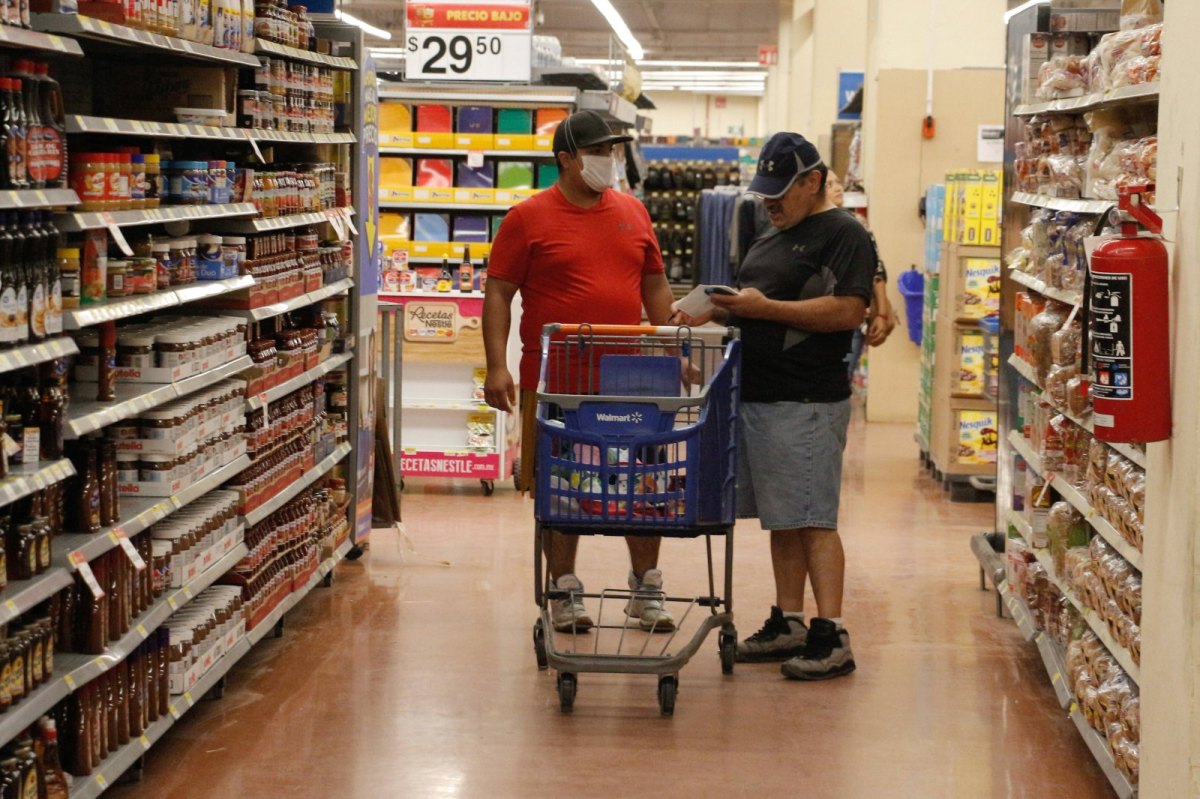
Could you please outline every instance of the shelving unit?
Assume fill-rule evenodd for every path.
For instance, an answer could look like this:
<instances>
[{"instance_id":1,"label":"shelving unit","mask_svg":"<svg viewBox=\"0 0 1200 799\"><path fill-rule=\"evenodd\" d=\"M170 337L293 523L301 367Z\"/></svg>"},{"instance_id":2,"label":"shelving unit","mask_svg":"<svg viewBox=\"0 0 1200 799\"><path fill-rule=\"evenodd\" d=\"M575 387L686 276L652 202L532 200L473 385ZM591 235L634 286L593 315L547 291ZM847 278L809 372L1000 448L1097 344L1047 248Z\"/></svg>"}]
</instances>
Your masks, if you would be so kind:
<instances>
[{"instance_id":1,"label":"shelving unit","mask_svg":"<svg viewBox=\"0 0 1200 799\"><path fill-rule=\"evenodd\" d=\"M1028 292L1075 308L1086 329L1088 309L1084 293L1056 288L1025 272L1005 269L1002 289L1000 346L1000 404L1001 430L997 500L997 527L1026 542L1028 550L1136 686L1141 678L1140 666L1110 632L1107 623L1081 600L1056 570L1050 552L1033 546L1032 528L1021 515L1012 511L1018 457L1025 462L1026 468L1046 482L1054 495L1072 506L1088 522L1090 535L1099 536L1140 573L1145 562L1140 550L1127 541L1092 505L1088 496L1058 474L1049 473L1018 425L1018 398L1027 390L1084 431L1095 432L1089 414L1077 415L1057 406L1038 381L1036 369L1016 354L1013 332L1017 292ZM1116 107L1153 112L1160 88L1155 84L1126 87L1112 91L1043 103L1021 104L1019 96L1031 76L1026 75L1022 49L1028 34L1047 30L1046 7L1030 6L1010 15L1008 26L1008 79L1006 150L1009 154L1023 137L1026 118L1036 115L1057 114L1079 115L1089 111ZM1060 707L1064 708L1119 798L1136 797L1137 789L1117 768L1105 735L1092 728L1076 704L1071 678L1066 672L1063 646L1041 630L1031 638L1021 614L1010 600L1007 604L1023 635L1037 644ZM1110 200L1058 198L1014 190L1017 184L1011 168L1006 176L1003 245L1005 253L1020 245L1022 232L1035 208L1105 219L1116 204ZM1143 469L1147 461L1142 451L1132 446L1109 444L1110 448ZM1148 540L1155 532L1146 530Z\"/></svg>"},{"instance_id":2,"label":"shelving unit","mask_svg":"<svg viewBox=\"0 0 1200 799\"><path fill-rule=\"evenodd\" d=\"M350 452L351 448L349 444L344 443L337 446L334 451L311 470L307 471L302 478L294 482L255 509L245 514L242 518L242 522L248 529L269 516L321 477L327 473Z\"/></svg>"},{"instance_id":3,"label":"shelving unit","mask_svg":"<svg viewBox=\"0 0 1200 799\"><path fill-rule=\"evenodd\" d=\"M339 43L333 56L257 41L256 52L349 73L343 128L327 134L181 124L94 114L102 106L88 85L101 80L106 62L170 68L184 64L226 87L239 85L235 70L259 69L257 55L216 48L72 14L38 14L33 32L0 25L0 48L87 57L81 60L56 59L54 65L76 64L62 76L69 150L82 152L132 140L144 148L188 146L187 153L226 152L243 144L239 165L260 167L263 152L283 163L334 162L351 207L265 219L250 202L102 212L81 211L74 190L0 191L0 210L52 209L56 228L63 234L108 229L114 242L119 228L158 226L177 239L208 231L250 235L319 225L322 239L347 241L354 254L349 276L293 299L254 310L192 312L240 316L252 324L252 336L275 336L274 317L346 294L347 312L338 346L345 349L289 382L245 401L246 413L343 367L358 377L365 369L354 346L363 314L360 269L371 277L370 250L355 226L356 210L364 224L375 224L376 211L364 202L368 174L361 142L373 137L373 90L358 72L358 60L366 53L360 29L337 22L316 21L318 36ZM329 584L333 568L353 548L360 515L358 478L360 382L368 385L371 364L366 364L367 379L350 381L347 407L349 440L337 445L328 457L268 503L276 509L331 472L345 478L349 501L339 507L352 535L309 576L298 572L293 589L251 637L242 638L187 694L173 698L170 712L128 745L108 755L90 775L75 778L71 797L98 796L139 759L209 690L221 686L229 670L271 629L281 630L284 616L321 581ZM206 465L191 485L166 498L121 494L118 521L94 534L63 532L52 537L50 568L30 580L12 581L0 593L0 623L11 633L31 611L43 616L47 601L87 576L98 558L122 559L121 550L138 560L128 540L226 485L253 463L243 447L225 453L223 466ZM184 586L164 591L133 622L128 631L97 654L56 653L54 672L34 691L0 718L0 746L9 742L75 692L116 668L201 591L223 579L248 555L244 525L217 545L195 552L197 573L188 572ZM95 384L72 382L62 433L69 439L100 432L110 425L247 372L254 361L235 347L227 363L165 384L118 382L116 401L97 402ZM205 308L241 302L221 295L254 290L255 278L246 275L218 281L205 281L64 310L63 328L77 331L205 301ZM0 506L9 505L76 474L70 459L15 466L0 484ZM78 354L74 338L62 336L0 352L0 374ZM147 101L146 115L162 119L164 110ZM258 522L271 512L265 506L247 515ZM138 85L113 85L112 92L137 92Z\"/></svg>"}]
</instances>

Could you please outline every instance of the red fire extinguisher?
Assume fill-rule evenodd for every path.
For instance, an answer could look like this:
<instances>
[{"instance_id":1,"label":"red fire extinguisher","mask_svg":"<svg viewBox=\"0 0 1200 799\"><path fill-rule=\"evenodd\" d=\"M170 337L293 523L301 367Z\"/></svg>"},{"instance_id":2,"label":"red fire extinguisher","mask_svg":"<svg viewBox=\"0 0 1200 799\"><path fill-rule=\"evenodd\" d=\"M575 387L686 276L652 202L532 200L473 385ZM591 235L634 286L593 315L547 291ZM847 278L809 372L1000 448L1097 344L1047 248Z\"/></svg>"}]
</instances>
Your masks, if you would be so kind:
<instances>
[{"instance_id":1,"label":"red fire extinguisher","mask_svg":"<svg viewBox=\"0 0 1200 799\"><path fill-rule=\"evenodd\" d=\"M1161 233L1162 219L1142 201L1153 185L1121 187L1118 207L1121 212L1121 235L1105 239L1094 251L1090 259L1089 319L1089 346L1093 376L1094 435L1098 440L1114 443L1136 443L1166 440L1171 435L1168 267L1168 251L1160 239L1139 235L1139 226L1153 234Z\"/></svg>"}]
</instances>

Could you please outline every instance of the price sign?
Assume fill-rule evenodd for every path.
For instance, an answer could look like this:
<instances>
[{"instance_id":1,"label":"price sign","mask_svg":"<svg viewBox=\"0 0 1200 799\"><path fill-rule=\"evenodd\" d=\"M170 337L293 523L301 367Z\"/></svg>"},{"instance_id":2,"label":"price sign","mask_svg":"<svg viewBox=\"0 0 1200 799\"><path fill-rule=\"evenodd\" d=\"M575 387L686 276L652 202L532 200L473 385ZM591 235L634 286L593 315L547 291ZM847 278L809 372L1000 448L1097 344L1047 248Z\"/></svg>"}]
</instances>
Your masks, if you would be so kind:
<instances>
[{"instance_id":1,"label":"price sign","mask_svg":"<svg viewBox=\"0 0 1200 799\"><path fill-rule=\"evenodd\" d=\"M407 75L409 79L458 82L498 81L527 82L531 79L532 19L529 0L410 0L407 4Z\"/></svg>"}]
</instances>

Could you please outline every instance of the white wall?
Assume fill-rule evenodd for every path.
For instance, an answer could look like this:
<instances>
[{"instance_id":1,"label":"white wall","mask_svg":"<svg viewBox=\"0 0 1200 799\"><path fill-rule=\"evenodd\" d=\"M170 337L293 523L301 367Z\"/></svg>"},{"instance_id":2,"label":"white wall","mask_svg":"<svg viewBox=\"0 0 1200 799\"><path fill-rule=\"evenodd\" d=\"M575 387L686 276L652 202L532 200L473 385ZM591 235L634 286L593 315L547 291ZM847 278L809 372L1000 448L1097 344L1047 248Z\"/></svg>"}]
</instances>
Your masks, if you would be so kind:
<instances>
[{"instance_id":1,"label":"white wall","mask_svg":"<svg viewBox=\"0 0 1200 799\"><path fill-rule=\"evenodd\" d=\"M751 137L760 136L760 108L761 98L736 95L711 95L680 91L662 92L657 90L649 95L658 108L645 112L653 121L651 135L656 136L692 136L695 128L699 128L701 136L714 138L747 136ZM724 97L726 107L718 108L718 97Z\"/></svg>"},{"instance_id":2,"label":"white wall","mask_svg":"<svg viewBox=\"0 0 1200 799\"><path fill-rule=\"evenodd\" d=\"M902 69L919 68L952 69L967 67L995 67L1005 65L1003 14L1008 10L1008 0L870 0L870 13L876 32L876 64L879 69ZM932 19L932 51L930 36Z\"/></svg>"}]
</instances>

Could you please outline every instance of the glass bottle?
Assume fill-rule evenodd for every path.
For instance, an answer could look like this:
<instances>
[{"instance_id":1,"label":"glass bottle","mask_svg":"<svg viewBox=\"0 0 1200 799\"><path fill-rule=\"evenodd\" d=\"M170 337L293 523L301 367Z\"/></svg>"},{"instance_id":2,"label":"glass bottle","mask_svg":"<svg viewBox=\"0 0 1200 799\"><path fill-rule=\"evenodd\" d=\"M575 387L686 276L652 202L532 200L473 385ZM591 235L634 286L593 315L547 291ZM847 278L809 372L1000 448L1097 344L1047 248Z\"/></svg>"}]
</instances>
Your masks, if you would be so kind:
<instances>
[{"instance_id":1,"label":"glass bottle","mask_svg":"<svg viewBox=\"0 0 1200 799\"><path fill-rule=\"evenodd\" d=\"M60 335L63 331L63 312L62 281L58 255L58 234L52 223L52 212L42 212L42 228L46 233L45 252L44 256L47 292L45 329L48 336Z\"/></svg>"},{"instance_id":2,"label":"glass bottle","mask_svg":"<svg viewBox=\"0 0 1200 799\"><path fill-rule=\"evenodd\" d=\"M20 344L27 342L29 337L29 279L27 258L29 244L25 225L19 222L20 217L14 213L9 215L9 226L14 238L13 258L16 276L15 289L15 343Z\"/></svg>"},{"instance_id":3,"label":"glass bottle","mask_svg":"<svg viewBox=\"0 0 1200 799\"><path fill-rule=\"evenodd\" d=\"M44 776L45 794L44 799L69 799L69 789L60 759L56 724L52 719L48 719L43 723L41 732L43 753L42 758Z\"/></svg>"},{"instance_id":4,"label":"glass bottle","mask_svg":"<svg viewBox=\"0 0 1200 799\"><path fill-rule=\"evenodd\" d=\"M63 424L67 409L67 394L65 386L65 361L60 359L43 364L40 368L42 388L39 412L40 446L43 457L48 460L56 460L64 457L63 434Z\"/></svg>"},{"instance_id":5,"label":"glass bottle","mask_svg":"<svg viewBox=\"0 0 1200 799\"><path fill-rule=\"evenodd\" d=\"M65 126L65 106L60 84L49 76L49 64L45 62L35 63L35 74L38 76L41 118L41 142L39 148L42 159L44 184L48 188L66 188L69 184L68 177L68 150Z\"/></svg>"},{"instance_id":6,"label":"glass bottle","mask_svg":"<svg viewBox=\"0 0 1200 799\"><path fill-rule=\"evenodd\" d=\"M13 169L13 178L14 188L25 189L33 188L28 173L28 134L30 126L30 121L26 111L26 102L22 82L16 78L9 78L9 84L12 94L12 102L15 124L15 163Z\"/></svg>"},{"instance_id":7,"label":"glass bottle","mask_svg":"<svg viewBox=\"0 0 1200 799\"><path fill-rule=\"evenodd\" d=\"M28 293L29 309L28 313L29 337L31 342L36 343L44 340L46 336L46 297L47 299L45 252L47 235L40 225L40 212L26 214L23 221L26 232L26 268L29 286Z\"/></svg>"}]
</instances>

